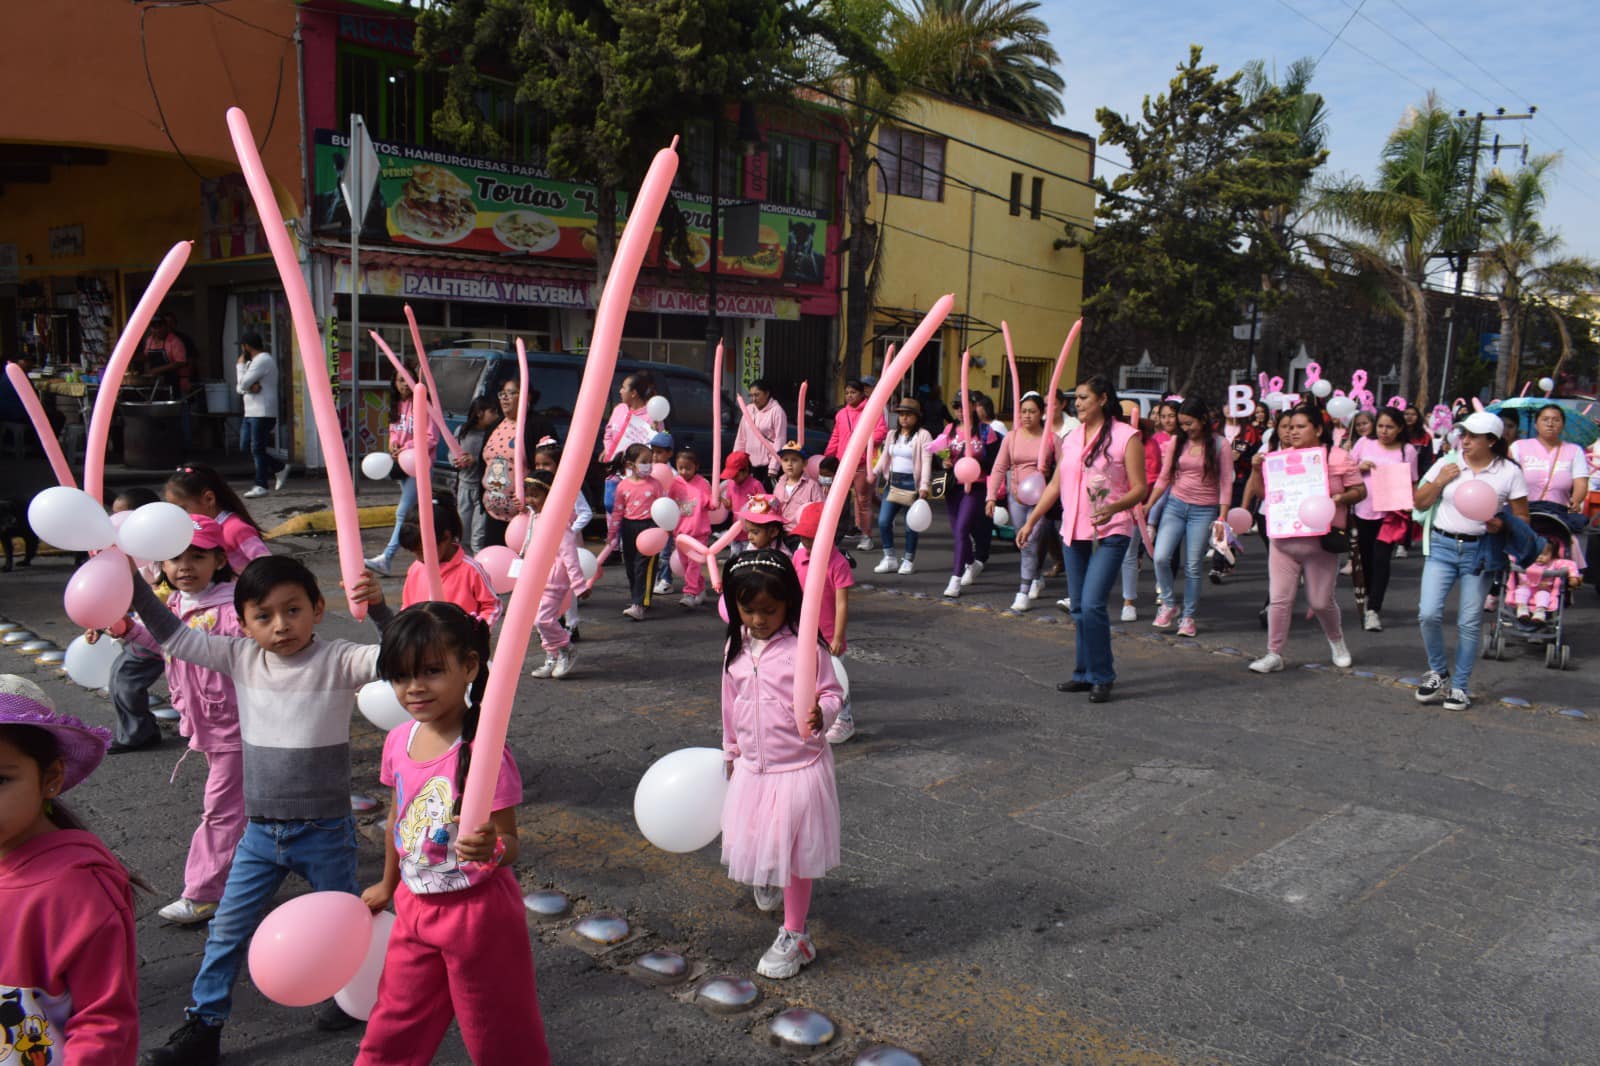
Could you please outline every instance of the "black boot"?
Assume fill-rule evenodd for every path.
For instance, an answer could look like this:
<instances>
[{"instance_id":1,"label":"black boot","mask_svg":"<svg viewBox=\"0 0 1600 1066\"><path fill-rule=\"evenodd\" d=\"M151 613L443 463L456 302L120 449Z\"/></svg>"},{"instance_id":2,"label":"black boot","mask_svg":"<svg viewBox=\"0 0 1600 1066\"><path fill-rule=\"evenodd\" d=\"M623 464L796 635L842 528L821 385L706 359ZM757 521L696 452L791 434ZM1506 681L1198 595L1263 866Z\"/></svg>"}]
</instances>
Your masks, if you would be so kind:
<instances>
[{"instance_id":1,"label":"black boot","mask_svg":"<svg viewBox=\"0 0 1600 1066\"><path fill-rule=\"evenodd\" d=\"M165 1046L145 1051L139 1059L140 1066L215 1066L220 1057L220 1040L221 1026L208 1024L198 1018L190 1018L171 1035Z\"/></svg>"}]
</instances>

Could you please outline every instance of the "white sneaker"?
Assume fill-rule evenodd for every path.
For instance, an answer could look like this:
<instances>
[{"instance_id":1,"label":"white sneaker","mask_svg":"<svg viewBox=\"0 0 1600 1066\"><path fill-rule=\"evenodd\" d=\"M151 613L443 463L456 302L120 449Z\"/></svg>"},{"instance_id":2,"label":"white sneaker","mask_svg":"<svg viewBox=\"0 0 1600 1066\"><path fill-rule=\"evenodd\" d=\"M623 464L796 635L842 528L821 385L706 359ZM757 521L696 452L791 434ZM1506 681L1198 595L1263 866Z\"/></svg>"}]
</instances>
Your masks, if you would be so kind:
<instances>
[{"instance_id":1,"label":"white sneaker","mask_svg":"<svg viewBox=\"0 0 1600 1066\"><path fill-rule=\"evenodd\" d=\"M1365 611L1363 618L1363 630L1369 632L1382 632L1383 629L1379 615L1376 611L1369 609Z\"/></svg>"},{"instance_id":2,"label":"white sneaker","mask_svg":"<svg viewBox=\"0 0 1600 1066\"><path fill-rule=\"evenodd\" d=\"M1416 702L1427 704L1439 703L1444 697L1446 689L1446 679L1444 675L1429 670L1424 676L1415 693Z\"/></svg>"},{"instance_id":3,"label":"white sneaker","mask_svg":"<svg viewBox=\"0 0 1600 1066\"><path fill-rule=\"evenodd\" d=\"M391 575L391 570L389 561L382 556L376 556L364 560L365 567L383 576L387 577Z\"/></svg>"},{"instance_id":4,"label":"white sneaker","mask_svg":"<svg viewBox=\"0 0 1600 1066\"><path fill-rule=\"evenodd\" d=\"M754 900L759 910L763 912L773 912L783 905L783 889L777 886L757 885L753 889Z\"/></svg>"},{"instance_id":5,"label":"white sneaker","mask_svg":"<svg viewBox=\"0 0 1600 1066\"><path fill-rule=\"evenodd\" d=\"M1062 612L1071 614L1072 606L1070 597L1064 597L1056 601L1056 605Z\"/></svg>"},{"instance_id":6,"label":"white sneaker","mask_svg":"<svg viewBox=\"0 0 1600 1066\"><path fill-rule=\"evenodd\" d=\"M1408 549L1403 543L1395 548L1392 558L1399 559L1403 559L1408 557Z\"/></svg>"},{"instance_id":7,"label":"white sneaker","mask_svg":"<svg viewBox=\"0 0 1600 1066\"><path fill-rule=\"evenodd\" d=\"M193 925L209 921L217 910L218 905L213 902L196 902L183 897L158 910L158 916L165 921L179 925Z\"/></svg>"},{"instance_id":8,"label":"white sneaker","mask_svg":"<svg viewBox=\"0 0 1600 1066\"><path fill-rule=\"evenodd\" d=\"M874 573L887 574L895 572L900 565L898 557L893 552L885 552L882 559L874 568Z\"/></svg>"},{"instance_id":9,"label":"white sneaker","mask_svg":"<svg viewBox=\"0 0 1600 1066\"><path fill-rule=\"evenodd\" d=\"M667 578L663 577L656 582L653 590L655 594L660 595L669 594L672 590L672 582Z\"/></svg>"},{"instance_id":10,"label":"white sneaker","mask_svg":"<svg viewBox=\"0 0 1600 1066\"><path fill-rule=\"evenodd\" d=\"M290 468L287 464L278 471L275 477L275 490L282 491L286 486L290 477Z\"/></svg>"},{"instance_id":11,"label":"white sneaker","mask_svg":"<svg viewBox=\"0 0 1600 1066\"><path fill-rule=\"evenodd\" d=\"M758 975L772 979L784 979L794 976L803 967L815 960L816 951L808 932L796 933L784 928L759 962L757 969Z\"/></svg>"},{"instance_id":12,"label":"white sneaker","mask_svg":"<svg viewBox=\"0 0 1600 1066\"><path fill-rule=\"evenodd\" d=\"M1331 661L1336 667L1347 668L1351 666L1353 661L1345 641L1341 639L1337 641L1329 641L1330 647Z\"/></svg>"},{"instance_id":13,"label":"white sneaker","mask_svg":"<svg viewBox=\"0 0 1600 1066\"><path fill-rule=\"evenodd\" d=\"M913 557L907 555L900 563L897 572L900 576L915 574L915 565Z\"/></svg>"},{"instance_id":14,"label":"white sneaker","mask_svg":"<svg viewBox=\"0 0 1600 1066\"><path fill-rule=\"evenodd\" d=\"M557 663L556 657L547 655L542 665L530 672L530 676L537 679L546 679L552 677Z\"/></svg>"},{"instance_id":15,"label":"white sneaker","mask_svg":"<svg viewBox=\"0 0 1600 1066\"><path fill-rule=\"evenodd\" d=\"M965 569L959 581L964 588L970 586L976 578L981 574L985 567L985 563L975 560L965 568Z\"/></svg>"},{"instance_id":16,"label":"white sneaker","mask_svg":"<svg viewBox=\"0 0 1600 1066\"><path fill-rule=\"evenodd\" d=\"M1125 603L1121 609L1120 620L1125 623L1137 621L1138 615L1137 608L1134 603Z\"/></svg>"},{"instance_id":17,"label":"white sneaker","mask_svg":"<svg viewBox=\"0 0 1600 1066\"><path fill-rule=\"evenodd\" d=\"M826 734L827 741L833 745L841 744L850 739L856 733L856 727L853 716L847 707L840 714L829 728Z\"/></svg>"},{"instance_id":18,"label":"white sneaker","mask_svg":"<svg viewBox=\"0 0 1600 1066\"><path fill-rule=\"evenodd\" d=\"M622 613L626 616L635 621L643 621L645 617L645 608L641 605L635 604L623 609Z\"/></svg>"},{"instance_id":19,"label":"white sneaker","mask_svg":"<svg viewBox=\"0 0 1600 1066\"><path fill-rule=\"evenodd\" d=\"M952 575L949 580L943 592L943 596L947 598L958 598L961 593L963 583L960 577Z\"/></svg>"},{"instance_id":20,"label":"white sneaker","mask_svg":"<svg viewBox=\"0 0 1600 1066\"><path fill-rule=\"evenodd\" d=\"M1014 598L1009 609L1013 612L1022 613L1030 609L1032 601L1026 592L1018 592Z\"/></svg>"},{"instance_id":21,"label":"white sneaker","mask_svg":"<svg viewBox=\"0 0 1600 1066\"><path fill-rule=\"evenodd\" d=\"M1031 582L1028 592L1028 596L1030 600L1037 600L1043 595L1045 588L1045 584L1043 580L1036 579Z\"/></svg>"},{"instance_id":22,"label":"white sneaker","mask_svg":"<svg viewBox=\"0 0 1600 1066\"><path fill-rule=\"evenodd\" d=\"M563 648L558 654L550 675L552 679L562 679L570 674L575 664L575 654L568 648Z\"/></svg>"},{"instance_id":23,"label":"white sneaker","mask_svg":"<svg viewBox=\"0 0 1600 1066\"><path fill-rule=\"evenodd\" d=\"M701 605L704 601L703 596L692 594L685 594L680 601L681 606L688 608L695 608Z\"/></svg>"},{"instance_id":24,"label":"white sneaker","mask_svg":"<svg viewBox=\"0 0 1600 1066\"><path fill-rule=\"evenodd\" d=\"M1443 709L1450 711L1464 711L1470 708L1470 698L1465 691L1459 688L1452 688L1443 701Z\"/></svg>"},{"instance_id":25,"label":"white sneaker","mask_svg":"<svg viewBox=\"0 0 1600 1066\"><path fill-rule=\"evenodd\" d=\"M1285 669L1285 663L1282 657L1275 653L1268 652L1258 659L1249 664L1249 670L1261 674L1280 672Z\"/></svg>"},{"instance_id":26,"label":"white sneaker","mask_svg":"<svg viewBox=\"0 0 1600 1066\"><path fill-rule=\"evenodd\" d=\"M871 550L874 546L871 536L862 535L857 542L856 549L863 552Z\"/></svg>"},{"instance_id":27,"label":"white sneaker","mask_svg":"<svg viewBox=\"0 0 1600 1066\"><path fill-rule=\"evenodd\" d=\"M243 498L250 499L260 498L268 495L269 491L266 487L257 485L242 494Z\"/></svg>"}]
</instances>

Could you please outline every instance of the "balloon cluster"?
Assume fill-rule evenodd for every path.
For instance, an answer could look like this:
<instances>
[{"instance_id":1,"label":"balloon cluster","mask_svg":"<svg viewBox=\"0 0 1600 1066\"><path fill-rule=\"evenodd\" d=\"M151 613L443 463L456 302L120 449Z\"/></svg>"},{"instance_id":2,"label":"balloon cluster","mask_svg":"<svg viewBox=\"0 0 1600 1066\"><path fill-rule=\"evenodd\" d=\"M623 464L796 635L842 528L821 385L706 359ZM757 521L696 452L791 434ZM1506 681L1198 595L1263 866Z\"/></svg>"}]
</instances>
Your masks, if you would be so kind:
<instances>
[{"instance_id":1,"label":"balloon cluster","mask_svg":"<svg viewBox=\"0 0 1600 1066\"><path fill-rule=\"evenodd\" d=\"M55 485L38 494L29 505L28 522L41 539L63 550L96 553L70 578L65 597L65 611L74 623L88 629L108 628L128 613L134 593L129 560L145 562L172 559L187 550L193 537L193 521L183 509L166 502L151 503L113 519L106 514L99 501L84 490Z\"/></svg>"}]
</instances>

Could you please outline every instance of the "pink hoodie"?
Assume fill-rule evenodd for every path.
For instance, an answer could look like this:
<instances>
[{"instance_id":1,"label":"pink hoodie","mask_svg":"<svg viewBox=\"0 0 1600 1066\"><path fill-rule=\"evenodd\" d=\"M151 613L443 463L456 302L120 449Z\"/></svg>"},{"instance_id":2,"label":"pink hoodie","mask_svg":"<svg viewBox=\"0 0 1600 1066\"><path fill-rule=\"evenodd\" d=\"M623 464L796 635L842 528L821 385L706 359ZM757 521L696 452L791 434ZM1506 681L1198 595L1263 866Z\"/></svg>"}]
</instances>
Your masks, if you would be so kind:
<instances>
[{"instance_id":1,"label":"pink hoodie","mask_svg":"<svg viewBox=\"0 0 1600 1066\"><path fill-rule=\"evenodd\" d=\"M178 659L167 658L166 674L173 704L181 713L179 733L189 738L189 748L202 752L242 750L237 699L232 679L225 674ZM217 582L195 596L176 591L167 599L168 606L190 629L221 636L245 636L234 607L234 582ZM161 646L140 623L132 621L124 638L161 655Z\"/></svg>"},{"instance_id":2,"label":"pink hoodie","mask_svg":"<svg viewBox=\"0 0 1600 1066\"><path fill-rule=\"evenodd\" d=\"M849 439L863 414L868 399L864 399L856 406L844 405L836 412L829 441L823 453L825 457L842 458ZM888 424L886 415L880 410L877 425L874 429L871 440L876 445L881 445L888 433Z\"/></svg>"},{"instance_id":3,"label":"pink hoodie","mask_svg":"<svg viewBox=\"0 0 1600 1066\"><path fill-rule=\"evenodd\" d=\"M18 1040L30 1040L49 1051L49 1062L69 1066L132 1066L138 1053L137 957L130 885L124 868L93 834L82 830L56 830L32 839L0 860L0 913L5 915L5 933L0 938L0 1045L9 1052ZM44 1061L42 1056L31 1060L19 1054L18 1062Z\"/></svg>"},{"instance_id":4,"label":"pink hoodie","mask_svg":"<svg viewBox=\"0 0 1600 1066\"><path fill-rule=\"evenodd\" d=\"M741 768L757 773L782 772L806 767L830 750L824 735L842 709L843 691L835 675L829 650L819 644L813 649L817 659L817 702L823 711L823 731L801 738L796 727L794 711L794 659L800 651L796 635L784 627L766 643L758 664L750 655L750 639L747 632L741 652L724 673L722 691L723 749L729 759L741 762Z\"/></svg>"},{"instance_id":5,"label":"pink hoodie","mask_svg":"<svg viewBox=\"0 0 1600 1066\"><path fill-rule=\"evenodd\" d=\"M704 542L708 540L711 528L710 514L711 506L711 485L697 473L692 479L686 480L680 476L675 479L669 495L680 504L681 521L677 532L688 534Z\"/></svg>"}]
</instances>

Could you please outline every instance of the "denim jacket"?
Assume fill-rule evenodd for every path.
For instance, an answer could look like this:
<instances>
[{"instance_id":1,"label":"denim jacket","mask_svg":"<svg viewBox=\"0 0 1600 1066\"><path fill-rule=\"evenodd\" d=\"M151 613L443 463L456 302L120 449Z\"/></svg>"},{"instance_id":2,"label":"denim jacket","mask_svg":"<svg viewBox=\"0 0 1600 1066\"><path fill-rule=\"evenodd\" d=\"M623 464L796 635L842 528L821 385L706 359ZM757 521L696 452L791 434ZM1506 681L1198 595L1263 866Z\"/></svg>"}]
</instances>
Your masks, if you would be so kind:
<instances>
[{"instance_id":1,"label":"denim jacket","mask_svg":"<svg viewBox=\"0 0 1600 1066\"><path fill-rule=\"evenodd\" d=\"M1475 574L1496 573L1508 568L1508 555L1514 556L1518 566L1525 568L1536 561L1543 547L1543 538L1534 532L1530 525L1505 508L1497 514L1503 526L1499 532L1485 534L1479 538L1473 566Z\"/></svg>"}]
</instances>

